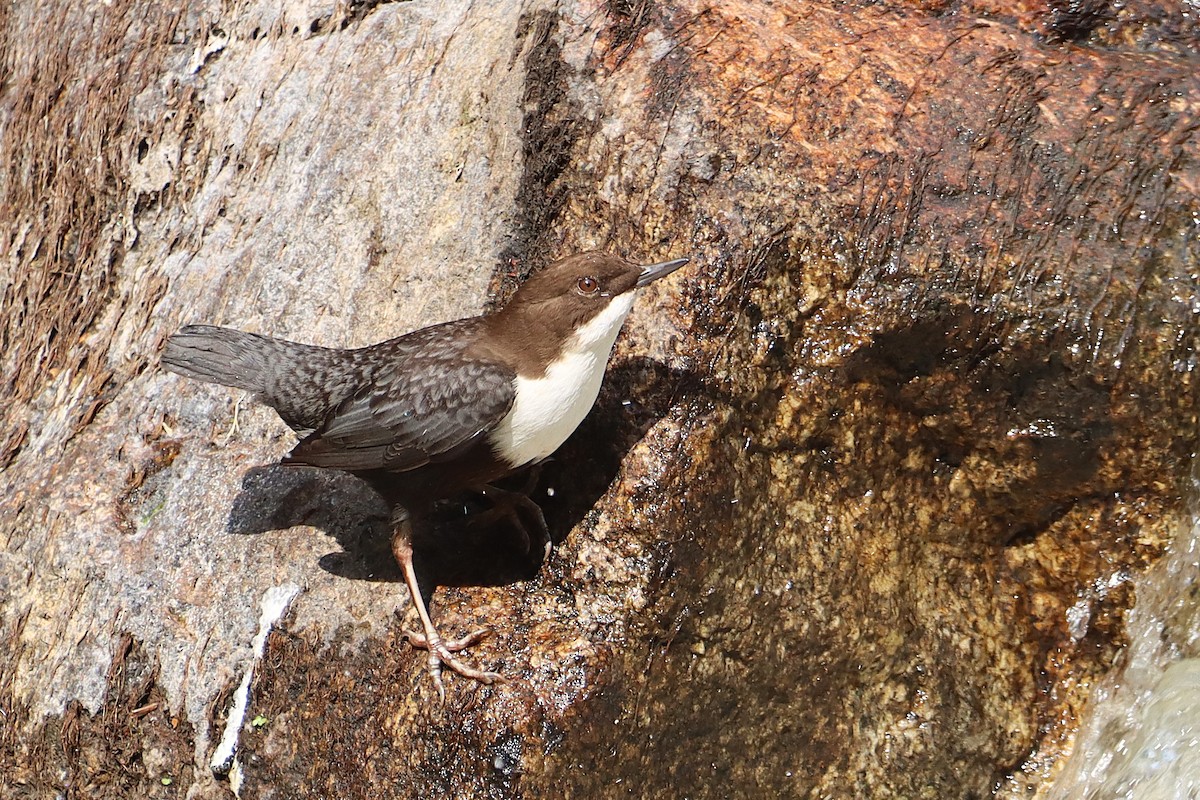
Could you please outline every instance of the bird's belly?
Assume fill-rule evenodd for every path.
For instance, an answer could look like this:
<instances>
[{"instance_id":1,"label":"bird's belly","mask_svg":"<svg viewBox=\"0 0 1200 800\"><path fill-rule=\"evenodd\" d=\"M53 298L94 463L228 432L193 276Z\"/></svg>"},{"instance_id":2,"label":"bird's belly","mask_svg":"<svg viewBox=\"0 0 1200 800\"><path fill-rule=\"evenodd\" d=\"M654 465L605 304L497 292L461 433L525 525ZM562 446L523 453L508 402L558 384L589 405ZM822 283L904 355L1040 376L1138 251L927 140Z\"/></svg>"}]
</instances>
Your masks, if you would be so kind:
<instances>
[{"instance_id":1,"label":"bird's belly","mask_svg":"<svg viewBox=\"0 0 1200 800\"><path fill-rule=\"evenodd\" d=\"M551 364L543 377L534 379L516 377L516 396L512 409L491 434L492 445L497 454L516 467L542 460L553 453L575 430L592 408L600 389L608 353L591 352L570 353Z\"/></svg>"}]
</instances>

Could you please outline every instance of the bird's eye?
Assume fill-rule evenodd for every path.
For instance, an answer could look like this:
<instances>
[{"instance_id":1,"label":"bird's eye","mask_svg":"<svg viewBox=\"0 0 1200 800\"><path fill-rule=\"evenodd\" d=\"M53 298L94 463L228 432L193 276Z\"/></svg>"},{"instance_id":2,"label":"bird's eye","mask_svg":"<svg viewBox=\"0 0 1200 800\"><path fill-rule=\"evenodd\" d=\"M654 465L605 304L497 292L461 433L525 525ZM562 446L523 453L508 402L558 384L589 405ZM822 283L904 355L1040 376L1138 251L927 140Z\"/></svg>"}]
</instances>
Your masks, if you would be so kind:
<instances>
[{"instance_id":1,"label":"bird's eye","mask_svg":"<svg viewBox=\"0 0 1200 800\"><path fill-rule=\"evenodd\" d=\"M599 282L595 277L589 276L580 278L577 282L577 287L580 292L584 294L593 294L599 290Z\"/></svg>"}]
</instances>

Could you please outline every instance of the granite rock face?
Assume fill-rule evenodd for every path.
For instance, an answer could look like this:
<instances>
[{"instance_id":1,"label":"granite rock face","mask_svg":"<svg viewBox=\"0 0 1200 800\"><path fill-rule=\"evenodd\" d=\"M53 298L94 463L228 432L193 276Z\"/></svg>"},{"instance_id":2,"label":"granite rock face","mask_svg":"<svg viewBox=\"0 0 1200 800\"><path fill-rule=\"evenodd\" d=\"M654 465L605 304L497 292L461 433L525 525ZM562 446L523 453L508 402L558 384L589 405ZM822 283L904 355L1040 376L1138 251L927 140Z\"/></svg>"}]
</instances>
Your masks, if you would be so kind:
<instances>
[{"instance_id":1,"label":"granite rock face","mask_svg":"<svg viewBox=\"0 0 1200 800\"><path fill-rule=\"evenodd\" d=\"M1119 659L1138 583L1184 514L1181 496L1197 441L1198 207L1196 30L1176 6L1132 3L1111 14L1057 6L752 4L374 4L192 4L176 15L117 1L110 6L6 9L0 137L13 157L4 178L5 370L0 631L11 645L0 665L0 772L6 791L66 790L102 797L228 794L208 769L271 587L301 588L256 666L239 751L241 797L447 796L914 797L1022 796L1047 786L1086 707L1087 688ZM539 495L559 544L543 565L499 531L448 524L426 559L441 584L434 611L449 633L487 623L495 633L470 655L512 679L491 689L456 680L442 707L401 631L407 599L390 562L380 505L350 477L271 470L292 439L274 417L231 391L185 383L155 368L163 338L184 322L209 321L321 344L358 345L499 302L532 269L561 254L596 247L648 261L689 254L695 263L648 291L631 316L596 411L544 472Z\"/></svg>"}]
</instances>

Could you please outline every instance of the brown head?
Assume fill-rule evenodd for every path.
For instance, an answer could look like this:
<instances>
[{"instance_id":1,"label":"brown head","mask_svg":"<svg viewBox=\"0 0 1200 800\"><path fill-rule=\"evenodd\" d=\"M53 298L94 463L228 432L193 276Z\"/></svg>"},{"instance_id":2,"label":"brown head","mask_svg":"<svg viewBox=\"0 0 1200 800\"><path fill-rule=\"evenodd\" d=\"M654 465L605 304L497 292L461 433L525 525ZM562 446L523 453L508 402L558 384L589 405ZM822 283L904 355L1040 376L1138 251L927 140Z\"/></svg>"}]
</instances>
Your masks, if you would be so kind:
<instances>
[{"instance_id":1,"label":"brown head","mask_svg":"<svg viewBox=\"0 0 1200 800\"><path fill-rule=\"evenodd\" d=\"M510 342L528 363L549 363L566 347L603 347L606 341L610 347L632 305L638 289L676 270L688 262L687 257L643 267L615 256L600 252L586 252L561 259L530 277L517 291L507 306L490 318L489 323L497 338ZM532 366L521 371L533 372Z\"/></svg>"}]
</instances>

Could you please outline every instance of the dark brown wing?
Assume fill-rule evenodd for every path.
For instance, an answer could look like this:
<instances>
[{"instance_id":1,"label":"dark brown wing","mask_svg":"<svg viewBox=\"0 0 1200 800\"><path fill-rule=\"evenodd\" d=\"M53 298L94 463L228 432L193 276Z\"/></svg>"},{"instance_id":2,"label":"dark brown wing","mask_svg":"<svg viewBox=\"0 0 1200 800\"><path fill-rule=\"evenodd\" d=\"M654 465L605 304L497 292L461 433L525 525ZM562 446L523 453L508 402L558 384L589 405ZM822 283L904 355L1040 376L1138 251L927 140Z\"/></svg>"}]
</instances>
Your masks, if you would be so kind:
<instances>
[{"instance_id":1,"label":"dark brown wing","mask_svg":"<svg viewBox=\"0 0 1200 800\"><path fill-rule=\"evenodd\" d=\"M404 472L450 456L494 428L510 410L515 398L515 374L511 368L495 362L465 357L461 324L426 329L358 352L360 369L365 378L362 386L326 418L323 424L298 444L284 461L353 471L380 469Z\"/></svg>"}]
</instances>

